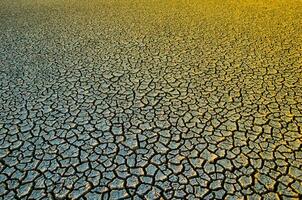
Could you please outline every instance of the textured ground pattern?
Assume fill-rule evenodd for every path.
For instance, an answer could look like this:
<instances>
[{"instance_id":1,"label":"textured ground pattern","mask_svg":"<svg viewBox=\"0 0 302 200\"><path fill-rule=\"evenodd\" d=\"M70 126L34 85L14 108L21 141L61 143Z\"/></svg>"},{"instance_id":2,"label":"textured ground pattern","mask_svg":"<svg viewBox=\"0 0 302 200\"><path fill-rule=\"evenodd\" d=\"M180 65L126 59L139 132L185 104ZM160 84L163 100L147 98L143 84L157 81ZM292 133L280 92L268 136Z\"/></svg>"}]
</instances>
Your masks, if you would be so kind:
<instances>
[{"instance_id":1,"label":"textured ground pattern","mask_svg":"<svg viewBox=\"0 0 302 200\"><path fill-rule=\"evenodd\" d=\"M302 2L295 0L256 1L248 0L231 1L207 0L202 1L118 0L81 0L0 0L0 199L204 199L302 199L302 57Z\"/></svg>"}]
</instances>

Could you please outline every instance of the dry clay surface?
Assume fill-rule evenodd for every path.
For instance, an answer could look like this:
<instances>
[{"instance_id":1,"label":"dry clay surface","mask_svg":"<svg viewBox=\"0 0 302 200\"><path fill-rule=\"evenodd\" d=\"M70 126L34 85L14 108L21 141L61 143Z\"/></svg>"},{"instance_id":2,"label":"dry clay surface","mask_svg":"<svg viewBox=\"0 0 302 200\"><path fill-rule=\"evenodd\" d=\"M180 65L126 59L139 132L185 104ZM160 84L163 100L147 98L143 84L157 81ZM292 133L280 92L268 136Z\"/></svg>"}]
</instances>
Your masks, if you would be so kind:
<instances>
[{"instance_id":1,"label":"dry clay surface","mask_svg":"<svg viewBox=\"0 0 302 200\"><path fill-rule=\"evenodd\" d=\"M0 0L0 199L221 199L302 199L302 10L302 2L295 0L224 0L193 0L187 1L131 0Z\"/></svg>"}]
</instances>

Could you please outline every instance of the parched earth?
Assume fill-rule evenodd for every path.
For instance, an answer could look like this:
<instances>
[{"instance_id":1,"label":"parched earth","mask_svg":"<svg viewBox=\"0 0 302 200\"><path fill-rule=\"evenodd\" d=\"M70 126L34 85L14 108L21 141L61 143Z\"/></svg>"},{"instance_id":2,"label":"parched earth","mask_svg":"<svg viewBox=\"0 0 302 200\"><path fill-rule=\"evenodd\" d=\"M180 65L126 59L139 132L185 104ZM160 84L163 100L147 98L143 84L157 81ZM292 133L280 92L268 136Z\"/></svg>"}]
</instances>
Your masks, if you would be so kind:
<instances>
[{"instance_id":1,"label":"parched earth","mask_svg":"<svg viewBox=\"0 0 302 200\"><path fill-rule=\"evenodd\" d=\"M183 1L177 0L162 1L158 0L0 0L0 199L210 199L302 199L302 0L240 0L236 1L202 0Z\"/></svg>"}]
</instances>

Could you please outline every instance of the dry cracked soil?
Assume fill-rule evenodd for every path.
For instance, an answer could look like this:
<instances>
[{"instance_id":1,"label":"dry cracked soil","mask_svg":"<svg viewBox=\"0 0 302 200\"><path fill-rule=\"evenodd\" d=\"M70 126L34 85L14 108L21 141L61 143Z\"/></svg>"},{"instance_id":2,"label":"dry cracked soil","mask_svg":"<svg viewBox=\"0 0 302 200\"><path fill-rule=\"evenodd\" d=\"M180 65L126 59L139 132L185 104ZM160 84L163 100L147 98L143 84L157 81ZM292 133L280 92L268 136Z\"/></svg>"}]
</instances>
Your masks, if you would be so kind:
<instances>
[{"instance_id":1,"label":"dry cracked soil","mask_svg":"<svg viewBox=\"0 0 302 200\"><path fill-rule=\"evenodd\" d=\"M122 0L0 0L0 199L136 199L269 199L302 199L302 11L302 1L298 0L190 0Z\"/></svg>"}]
</instances>

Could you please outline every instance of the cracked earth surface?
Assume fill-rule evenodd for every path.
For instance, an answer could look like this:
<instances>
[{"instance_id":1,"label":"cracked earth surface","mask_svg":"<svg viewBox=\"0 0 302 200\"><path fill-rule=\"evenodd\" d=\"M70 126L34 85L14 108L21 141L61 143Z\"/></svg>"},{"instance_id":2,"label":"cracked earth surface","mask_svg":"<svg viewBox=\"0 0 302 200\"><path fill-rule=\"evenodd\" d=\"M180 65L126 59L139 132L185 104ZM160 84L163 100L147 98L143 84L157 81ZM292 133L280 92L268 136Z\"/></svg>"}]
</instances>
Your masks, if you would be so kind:
<instances>
[{"instance_id":1,"label":"cracked earth surface","mask_svg":"<svg viewBox=\"0 0 302 200\"><path fill-rule=\"evenodd\" d=\"M125 1L68 1L0 0L0 199L254 199L302 199L302 74L301 35L302 1L235 1L137 1L133 0Z\"/></svg>"}]
</instances>

